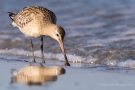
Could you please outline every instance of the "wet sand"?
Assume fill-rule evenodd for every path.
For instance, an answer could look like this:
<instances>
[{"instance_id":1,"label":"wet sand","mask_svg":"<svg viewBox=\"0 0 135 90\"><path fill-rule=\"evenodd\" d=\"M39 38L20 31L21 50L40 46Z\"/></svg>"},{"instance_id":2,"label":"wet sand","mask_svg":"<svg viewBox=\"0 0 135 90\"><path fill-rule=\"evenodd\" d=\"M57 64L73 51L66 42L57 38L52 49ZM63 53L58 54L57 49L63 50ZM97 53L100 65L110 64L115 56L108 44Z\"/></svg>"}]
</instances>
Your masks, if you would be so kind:
<instances>
[{"instance_id":1,"label":"wet sand","mask_svg":"<svg viewBox=\"0 0 135 90\"><path fill-rule=\"evenodd\" d=\"M135 71L133 70L122 69L114 68L110 68L98 66L97 67L95 66L76 64L72 64L71 67L67 67L62 65L62 62L57 62L57 64L60 63L56 66L63 67L66 71L66 73L57 77L57 80L52 81L50 82L46 82L42 85L30 85L19 83L11 83L12 71L14 69L18 70L26 66L28 66L28 62L20 61L19 60L17 61L12 59L11 61L9 60L0 59L0 70L1 74L0 79L0 89L3 90L46 90L68 90L107 90L134 90L135 80L135 75L134 77ZM55 66L54 62L56 61L47 61L47 63L48 64L44 65L48 67ZM54 65L52 65L53 63Z\"/></svg>"},{"instance_id":2,"label":"wet sand","mask_svg":"<svg viewBox=\"0 0 135 90\"><path fill-rule=\"evenodd\" d=\"M135 84L135 0L73 0L33 0L29 1L23 0L3 0L0 4L0 50L0 90L100 90L134 90ZM63 66L64 62L63 57L55 41L45 36L44 44L45 52L45 58L48 62L44 65L48 67L55 66L63 67L66 71L66 73L57 77L57 79L53 81L45 83L42 85L30 85L19 83L11 83L11 79L13 70L16 69L17 71L25 67L29 63L24 61L31 61L31 52L29 48L29 42L25 36L17 29L12 27L10 19L8 16L7 12L11 11L16 12L27 6L31 6L32 5L37 5L46 7L53 11L57 14L58 23L64 27L66 31L65 46L67 53L68 58L72 66L70 67ZM35 50L35 54L39 62L41 61L41 54L39 49L40 44L39 39L34 40Z\"/></svg>"}]
</instances>

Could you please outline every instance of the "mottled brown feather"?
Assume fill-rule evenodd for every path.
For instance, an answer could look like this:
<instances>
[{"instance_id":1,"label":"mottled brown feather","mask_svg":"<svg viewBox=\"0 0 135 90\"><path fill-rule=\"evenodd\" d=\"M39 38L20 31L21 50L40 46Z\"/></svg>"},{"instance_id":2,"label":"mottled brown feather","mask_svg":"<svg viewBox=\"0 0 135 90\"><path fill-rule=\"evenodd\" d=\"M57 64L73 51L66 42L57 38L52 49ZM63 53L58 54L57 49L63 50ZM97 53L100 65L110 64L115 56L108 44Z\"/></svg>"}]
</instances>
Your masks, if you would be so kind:
<instances>
[{"instance_id":1,"label":"mottled brown feather","mask_svg":"<svg viewBox=\"0 0 135 90\"><path fill-rule=\"evenodd\" d=\"M19 12L19 13L14 16L13 20L18 26L22 28L27 24L33 20L34 18L35 17L39 15L42 15L43 17L43 21L47 23L45 24L47 24L51 23L56 24L56 15L51 11L46 8L39 6L29 6L31 7L27 7L23 8L23 10Z\"/></svg>"}]
</instances>

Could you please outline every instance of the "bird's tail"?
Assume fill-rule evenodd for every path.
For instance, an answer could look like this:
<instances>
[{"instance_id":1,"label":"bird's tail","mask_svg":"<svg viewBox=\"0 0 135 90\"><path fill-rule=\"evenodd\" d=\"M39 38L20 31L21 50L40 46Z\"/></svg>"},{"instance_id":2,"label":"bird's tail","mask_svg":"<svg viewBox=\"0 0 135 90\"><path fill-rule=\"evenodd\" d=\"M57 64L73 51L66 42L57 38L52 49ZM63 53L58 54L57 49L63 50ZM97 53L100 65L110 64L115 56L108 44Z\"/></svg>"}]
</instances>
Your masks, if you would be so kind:
<instances>
[{"instance_id":1,"label":"bird's tail","mask_svg":"<svg viewBox=\"0 0 135 90\"><path fill-rule=\"evenodd\" d=\"M16 14L12 12L8 12L9 16L13 21Z\"/></svg>"}]
</instances>

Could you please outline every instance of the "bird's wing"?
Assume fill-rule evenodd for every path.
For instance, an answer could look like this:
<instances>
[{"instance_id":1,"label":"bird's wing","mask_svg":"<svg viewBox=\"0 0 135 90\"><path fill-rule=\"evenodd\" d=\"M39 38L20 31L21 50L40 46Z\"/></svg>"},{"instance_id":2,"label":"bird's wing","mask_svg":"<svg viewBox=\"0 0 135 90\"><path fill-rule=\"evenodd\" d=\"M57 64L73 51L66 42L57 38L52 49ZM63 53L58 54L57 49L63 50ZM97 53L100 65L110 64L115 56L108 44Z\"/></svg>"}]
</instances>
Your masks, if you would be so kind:
<instances>
[{"instance_id":1,"label":"bird's wing","mask_svg":"<svg viewBox=\"0 0 135 90\"><path fill-rule=\"evenodd\" d=\"M17 14L16 13L16 17L15 15L13 19L14 23L16 23L18 26L19 27L23 28L26 24L32 21L33 19L32 14L33 16L33 12L31 12L25 9L22 10L22 11Z\"/></svg>"},{"instance_id":2,"label":"bird's wing","mask_svg":"<svg viewBox=\"0 0 135 90\"><path fill-rule=\"evenodd\" d=\"M51 11L45 8L38 6L34 6L32 7L27 7L23 8L23 10L19 12L19 13L14 16L13 20L19 27L23 28L27 23L31 22L34 18L35 17L39 15L41 16L42 15L44 22L51 23L57 24L56 23L56 19L57 21L55 14Z\"/></svg>"}]
</instances>

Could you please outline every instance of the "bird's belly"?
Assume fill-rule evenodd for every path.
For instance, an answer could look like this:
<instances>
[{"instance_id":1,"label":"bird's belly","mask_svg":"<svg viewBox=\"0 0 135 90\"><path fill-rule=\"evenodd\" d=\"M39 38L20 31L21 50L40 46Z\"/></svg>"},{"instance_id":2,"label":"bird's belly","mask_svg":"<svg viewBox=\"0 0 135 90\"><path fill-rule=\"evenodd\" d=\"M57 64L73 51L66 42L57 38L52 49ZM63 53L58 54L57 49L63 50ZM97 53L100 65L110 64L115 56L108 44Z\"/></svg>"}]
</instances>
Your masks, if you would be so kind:
<instances>
[{"instance_id":1,"label":"bird's belly","mask_svg":"<svg viewBox=\"0 0 135 90\"><path fill-rule=\"evenodd\" d=\"M39 37L40 35L38 30L34 28L30 28L32 29L23 30L22 28L21 32L27 36L34 37Z\"/></svg>"},{"instance_id":2,"label":"bird's belly","mask_svg":"<svg viewBox=\"0 0 135 90\"><path fill-rule=\"evenodd\" d=\"M21 30L21 32L27 36L32 37L39 37L40 35L37 30L33 29L29 30Z\"/></svg>"},{"instance_id":3,"label":"bird's belly","mask_svg":"<svg viewBox=\"0 0 135 90\"><path fill-rule=\"evenodd\" d=\"M36 25L28 25L23 28L19 30L21 31L21 32L27 36L32 37L37 37L41 36L40 33L40 28Z\"/></svg>"}]
</instances>

